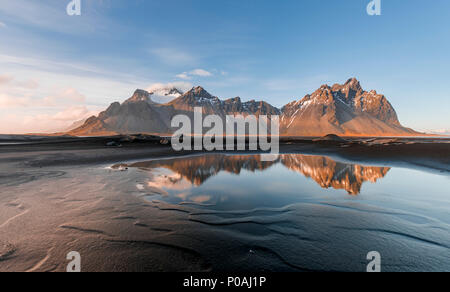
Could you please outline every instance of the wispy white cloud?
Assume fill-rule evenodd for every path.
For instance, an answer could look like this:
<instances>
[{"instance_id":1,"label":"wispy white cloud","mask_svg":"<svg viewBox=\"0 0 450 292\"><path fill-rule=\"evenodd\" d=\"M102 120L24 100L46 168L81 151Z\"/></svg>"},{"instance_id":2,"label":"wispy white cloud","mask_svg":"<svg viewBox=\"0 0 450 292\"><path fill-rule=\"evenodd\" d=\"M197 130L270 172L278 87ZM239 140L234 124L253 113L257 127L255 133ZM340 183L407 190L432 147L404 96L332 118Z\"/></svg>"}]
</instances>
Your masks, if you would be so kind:
<instances>
[{"instance_id":1,"label":"wispy white cloud","mask_svg":"<svg viewBox=\"0 0 450 292\"><path fill-rule=\"evenodd\" d=\"M191 75L196 76L205 77L209 77L213 75L212 73L207 71L203 69L195 69L190 72Z\"/></svg>"},{"instance_id":2,"label":"wispy white cloud","mask_svg":"<svg viewBox=\"0 0 450 292\"><path fill-rule=\"evenodd\" d=\"M8 26L6 24L0 21L0 28L5 28Z\"/></svg>"},{"instance_id":3,"label":"wispy white cloud","mask_svg":"<svg viewBox=\"0 0 450 292\"><path fill-rule=\"evenodd\" d=\"M88 92L85 92L87 103L108 105L112 99L123 98L128 95L141 84L149 81L126 73L114 72L80 62L55 61L51 59L30 57L15 56L0 54L0 66L7 74L1 75L0 88L0 92L5 93L6 82L8 82L8 93L15 94L20 91L35 89L39 88L39 90L32 91L36 99L41 99L47 96L52 96L57 92L69 88L82 88ZM21 80L13 79L17 76L21 76Z\"/></svg>"},{"instance_id":4,"label":"wispy white cloud","mask_svg":"<svg viewBox=\"0 0 450 292\"><path fill-rule=\"evenodd\" d=\"M75 61L70 62L62 61L55 61L51 59L43 57L35 58L37 57L32 57L14 56L0 53L0 64L7 66L12 66L24 68L28 70L34 70L58 73L63 73L66 75L73 75L84 76L88 75L97 77L102 76L108 76L112 78L119 79L130 77L119 73L113 73L109 71L100 69L99 67L94 66Z\"/></svg>"},{"instance_id":5,"label":"wispy white cloud","mask_svg":"<svg viewBox=\"0 0 450 292\"><path fill-rule=\"evenodd\" d=\"M186 72L184 72L175 76L178 78L184 80L190 80L193 78Z\"/></svg>"},{"instance_id":6,"label":"wispy white cloud","mask_svg":"<svg viewBox=\"0 0 450 292\"><path fill-rule=\"evenodd\" d=\"M194 78L192 77L210 77L214 75L214 74L206 70L202 69L196 69L188 72L184 72L175 76L178 78L184 80L190 80Z\"/></svg>"}]
</instances>

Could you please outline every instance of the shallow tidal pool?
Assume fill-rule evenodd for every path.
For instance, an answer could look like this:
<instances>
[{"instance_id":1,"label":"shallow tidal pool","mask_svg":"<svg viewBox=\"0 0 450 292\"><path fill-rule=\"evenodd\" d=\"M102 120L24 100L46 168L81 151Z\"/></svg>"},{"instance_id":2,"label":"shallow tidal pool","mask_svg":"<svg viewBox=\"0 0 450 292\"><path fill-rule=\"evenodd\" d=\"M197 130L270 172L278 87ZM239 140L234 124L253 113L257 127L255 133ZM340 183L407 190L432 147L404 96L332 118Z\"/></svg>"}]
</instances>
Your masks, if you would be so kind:
<instances>
[{"instance_id":1,"label":"shallow tidal pool","mask_svg":"<svg viewBox=\"0 0 450 292\"><path fill-rule=\"evenodd\" d=\"M327 157L295 154L280 155L274 162L263 162L260 155L238 155L209 154L203 155L134 163L126 166L135 173L138 179L134 180L136 191L150 203L160 205L159 209L184 212L188 223L202 225L202 231L217 237L203 238L197 248L215 245L218 250L207 253L213 263L215 256L223 262L213 265L216 270L241 269L245 270L306 271L365 271L368 263L367 254L373 250L382 254L382 271L450 271L450 178L446 175L403 168L363 165L340 162Z\"/></svg>"}]
</instances>

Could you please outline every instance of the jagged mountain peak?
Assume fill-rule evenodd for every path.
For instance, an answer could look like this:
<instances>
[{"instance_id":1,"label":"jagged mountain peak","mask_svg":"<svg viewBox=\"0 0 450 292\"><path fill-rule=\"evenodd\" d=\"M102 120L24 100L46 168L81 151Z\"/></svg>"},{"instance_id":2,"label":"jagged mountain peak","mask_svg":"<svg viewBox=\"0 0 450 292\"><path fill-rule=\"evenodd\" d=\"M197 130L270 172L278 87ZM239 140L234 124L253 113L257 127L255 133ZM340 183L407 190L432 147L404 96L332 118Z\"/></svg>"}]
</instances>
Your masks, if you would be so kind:
<instances>
[{"instance_id":1,"label":"jagged mountain peak","mask_svg":"<svg viewBox=\"0 0 450 292\"><path fill-rule=\"evenodd\" d=\"M335 84L331 87L326 84L322 85L315 91L311 94L306 95L302 99L289 103L282 108L297 107L308 105L312 103L321 104L328 104L336 102L341 102L346 104L349 106L361 106L362 104L361 99L367 98L364 102L372 102L375 100L380 100L384 99L387 100L384 95L380 95L374 89L368 92L364 91L358 79L354 78L350 78L343 84Z\"/></svg>"},{"instance_id":2,"label":"jagged mountain peak","mask_svg":"<svg viewBox=\"0 0 450 292\"><path fill-rule=\"evenodd\" d=\"M362 87L360 81L356 78L349 78L343 85L337 84L335 84L335 86L339 87L335 89L348 90L361 91L362 89ZM333 90L335 90L334 87Z\"/></svg>"},{"instance_id":3,"label":"jagged mountain peak","mask_svg":"<svg viewBox=\"0 0 450 292\"><path fill-rule=\"evenodd\" d=\"M353 77L354 78L350 78L346 81L345 85L348 86L352 87L353 88L361 88L361 87L360 83L358 79Z\"/></svg>"},{"instance_id":4,"label":"jagged mountain peak","mask_svg":"<svg viewBox=\"0 0 450 292\"><path fill-rule=\"evenodd\" d=\"M360 134L383 135L392 134L392 135L413 133L415 132L405 128L400 124L395 110L388 100L384 95L379 94L374 90L368 92L363 90L359 81L355 78L350 78L343 84L336 84L331 87L327 85L323 85L311 95L307 95L302 99L288 104L282 108L283 116L282 115L283 126L288 134L298 135L298 133L304 133L304 135L326 134L351 135Z\"/></svg>"},{"instance_id":5,"label":"jagged mountain peak","mask_svg":"<svg viewBox=\"0 0 450 292\"><path fill-rule=\"evenodd\" d=\"M170 102L169 104L173 106L177 109L190 110L194 107L205 106L205 107L216 106L220 106L223 102L217 97L212 95L208 92L201 86L197 86L188 91L184 94Z\"/></svg>"},{"instance_id":6,"label":"jagged mountain peak","mask_svg":"<svg viewBox=\"0 0 450 292\"><path fill-rule=\"evenodd\" d=\"M362 87L359 81L355 78L351 78L344 84L341 90L352 90L356 92L358 92L363 91Z\"/></svg>"},{"instance_id":7,"label":"jagged mountain peak","mask_svg":"<svg viewBox=\"0 0 450 292\"><path fill-rule=\"evenodd\" d=\"M150 94L148 91L140 89L137 89L132 96L126 102L126 103L137 102L151 102Z\"/></svg>"},{"instance_id":8,"label":"jagged mountain peak","mask_svg":"<svg viewBox=\"0 0 450 292\"><path fill-rule=\"evenodd\" d=\"M357 95L363 93L364 91L359 80L355 78L350 78L343 84L334 84L331 88L332 92L337 92L343 95L347 98L353 98Z\"/></svg>"},{"instance_id":9,"label":"jagged mountain peak","mask_svg":"<svg viewBox=\"0 0 450 292\"><path fill-rule=\"evenodd\" d=\"M213 96L202 87L201 86L198 86L194 87L184 95L191 95L195 97L206 98L213 98Z\"/></svg>"}]
</instances>

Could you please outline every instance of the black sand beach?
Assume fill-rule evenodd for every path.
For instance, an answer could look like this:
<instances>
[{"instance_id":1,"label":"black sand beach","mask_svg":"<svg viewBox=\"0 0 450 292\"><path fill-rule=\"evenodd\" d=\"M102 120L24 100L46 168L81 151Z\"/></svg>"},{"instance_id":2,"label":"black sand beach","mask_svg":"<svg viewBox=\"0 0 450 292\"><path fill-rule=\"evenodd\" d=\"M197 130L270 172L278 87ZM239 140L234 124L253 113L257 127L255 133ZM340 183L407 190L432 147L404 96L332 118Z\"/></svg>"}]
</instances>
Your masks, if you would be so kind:
<instances>
[{"instance_id":1,"label":"black sand beach","mask_svg":"<svg viewBox=\"0 0 450 292\"><path fill-rule=\"evenodd\" d=\"M207 217L197 218L199 210L206 213L201 207L182 204L174 205L162 200L149 200L150 193L136 191L136 184L143 179L144 173L134 168L109 168L113 165L148 160L159 160L201 153L174 152L169 145L161 145L158 137L129 141L123 137L89 138L53 137L26 141L16 138L4 139L3 143L25 143L0 145L0 271L64 271L67 265L66 256L69 251L78 251L82 255L83 271L322 271L335 270L356 271L364 269L364 255L349 253L348 258L357 262L345 263L331 250L320 250L321 254L330 259L328 266L308 255L310 251L319 252L313 235L317 235L319 241L328 238L321 234L334 234L336 242L343 241L332 226L342 228L355 220L369 220L381 210L371 209L365 213L331 205L305 203L271 210L260 210L265 216L248 215L256 210L246 210L246 215L235 214L235 223L228 221L233 212L219 215L221 222ZM415 169L448 177L450 170L450 139L421 138L349 138L347 142L319 141L303 138L282 138L281 153L321 155L349 163ZM427 238L404 230L393 236L413 237L438 254L448 254L448 234L439 239ZM427 262L408 268L409 258L397 265L393 261L387 270L429 270L450 269L449 265L442 264L442 257L438 258L435 268ZM304 262L289 256L290 243L281 241L292 235L288 235L291 228L297 238L302 237ZM354 238L354 245L371 247L363 240L368 234ZM296 228L288 226L292 220L292 216L302 216L301 224ZM443 221L431 228L444 228L443 233L448 233L448 222ZM389 225L390 221L380 215L379 224ZM275 216L275 222L265 222L269 213ZM112 141L119 141L114 147L105 146ZM305 229L305 235L298 234L300 226ZM229 227L233 228L220 228L220 222ZM329 218L347 218L337 220Z\"/></svg>"}]
</instances>

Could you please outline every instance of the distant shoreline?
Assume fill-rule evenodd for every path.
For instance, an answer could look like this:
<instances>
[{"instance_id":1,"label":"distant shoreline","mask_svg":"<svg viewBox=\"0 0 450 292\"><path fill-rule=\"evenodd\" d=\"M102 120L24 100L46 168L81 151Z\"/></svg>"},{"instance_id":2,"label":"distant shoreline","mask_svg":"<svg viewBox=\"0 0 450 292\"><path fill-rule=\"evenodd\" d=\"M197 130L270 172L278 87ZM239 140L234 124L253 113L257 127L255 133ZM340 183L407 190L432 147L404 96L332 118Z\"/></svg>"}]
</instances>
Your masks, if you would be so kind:
<instances>
[{"instance_id":1,"label":"distant shoreline","mask_svg":"<svg viewBox=\"0 0 450 292\"><path fill-rule=\"evenodd\" d=\"M169 138L172 134L143 133L129 134L100 135L86 136L75 136L62 133L29 133L27 134L0 134L0 142L38 141L47 139L51 140L60 139L76 139L99 138L108 138L128 136L135 135L140 135L160 137ZM390 138L411 138L418 139L422 138L424 139L431 138L450 139L450 135L426 134L425 133L421 135L396 135L392 136L388 135L384 136L368 135L339 135L340 137L345 138L354 139L363 138L367 139L374 138L381 138L385 139ZM304 136L279 135L281 139L317 139L322 137L324 135Z\"/></svg>"},{"instance_id":2,"label":"distant shoreline","mask_svg":"<svg viewBox=\"0 0 450 292\"><path fill-rule=\"evenodd\" d=\"M186 151L176 152L168 145L161 145L162 136L132 136L90 137L81 138L73 137L39 137L21 136L23 140L8 140L0 136L0 164L3 159L22 161L29 167L64 166L117 163L138 159L163 158L174 156L181 156L194 154L217 153L244 154L259 154L264 152L252 151ZM316 139L308 137L280 137L280 154L310 154L325 155L346 160L393 166L398 165L403 165L441 172L450 172L450 137L427 137L423 138L411 137L398 137L394 138L382 137L373 138L365 137L344 137L344 142ZM43 155L32 158L25 158L30 153L42 153ZM116 142L115 146L106 146L110 142Z\"/></svg>"}]
</instances>

